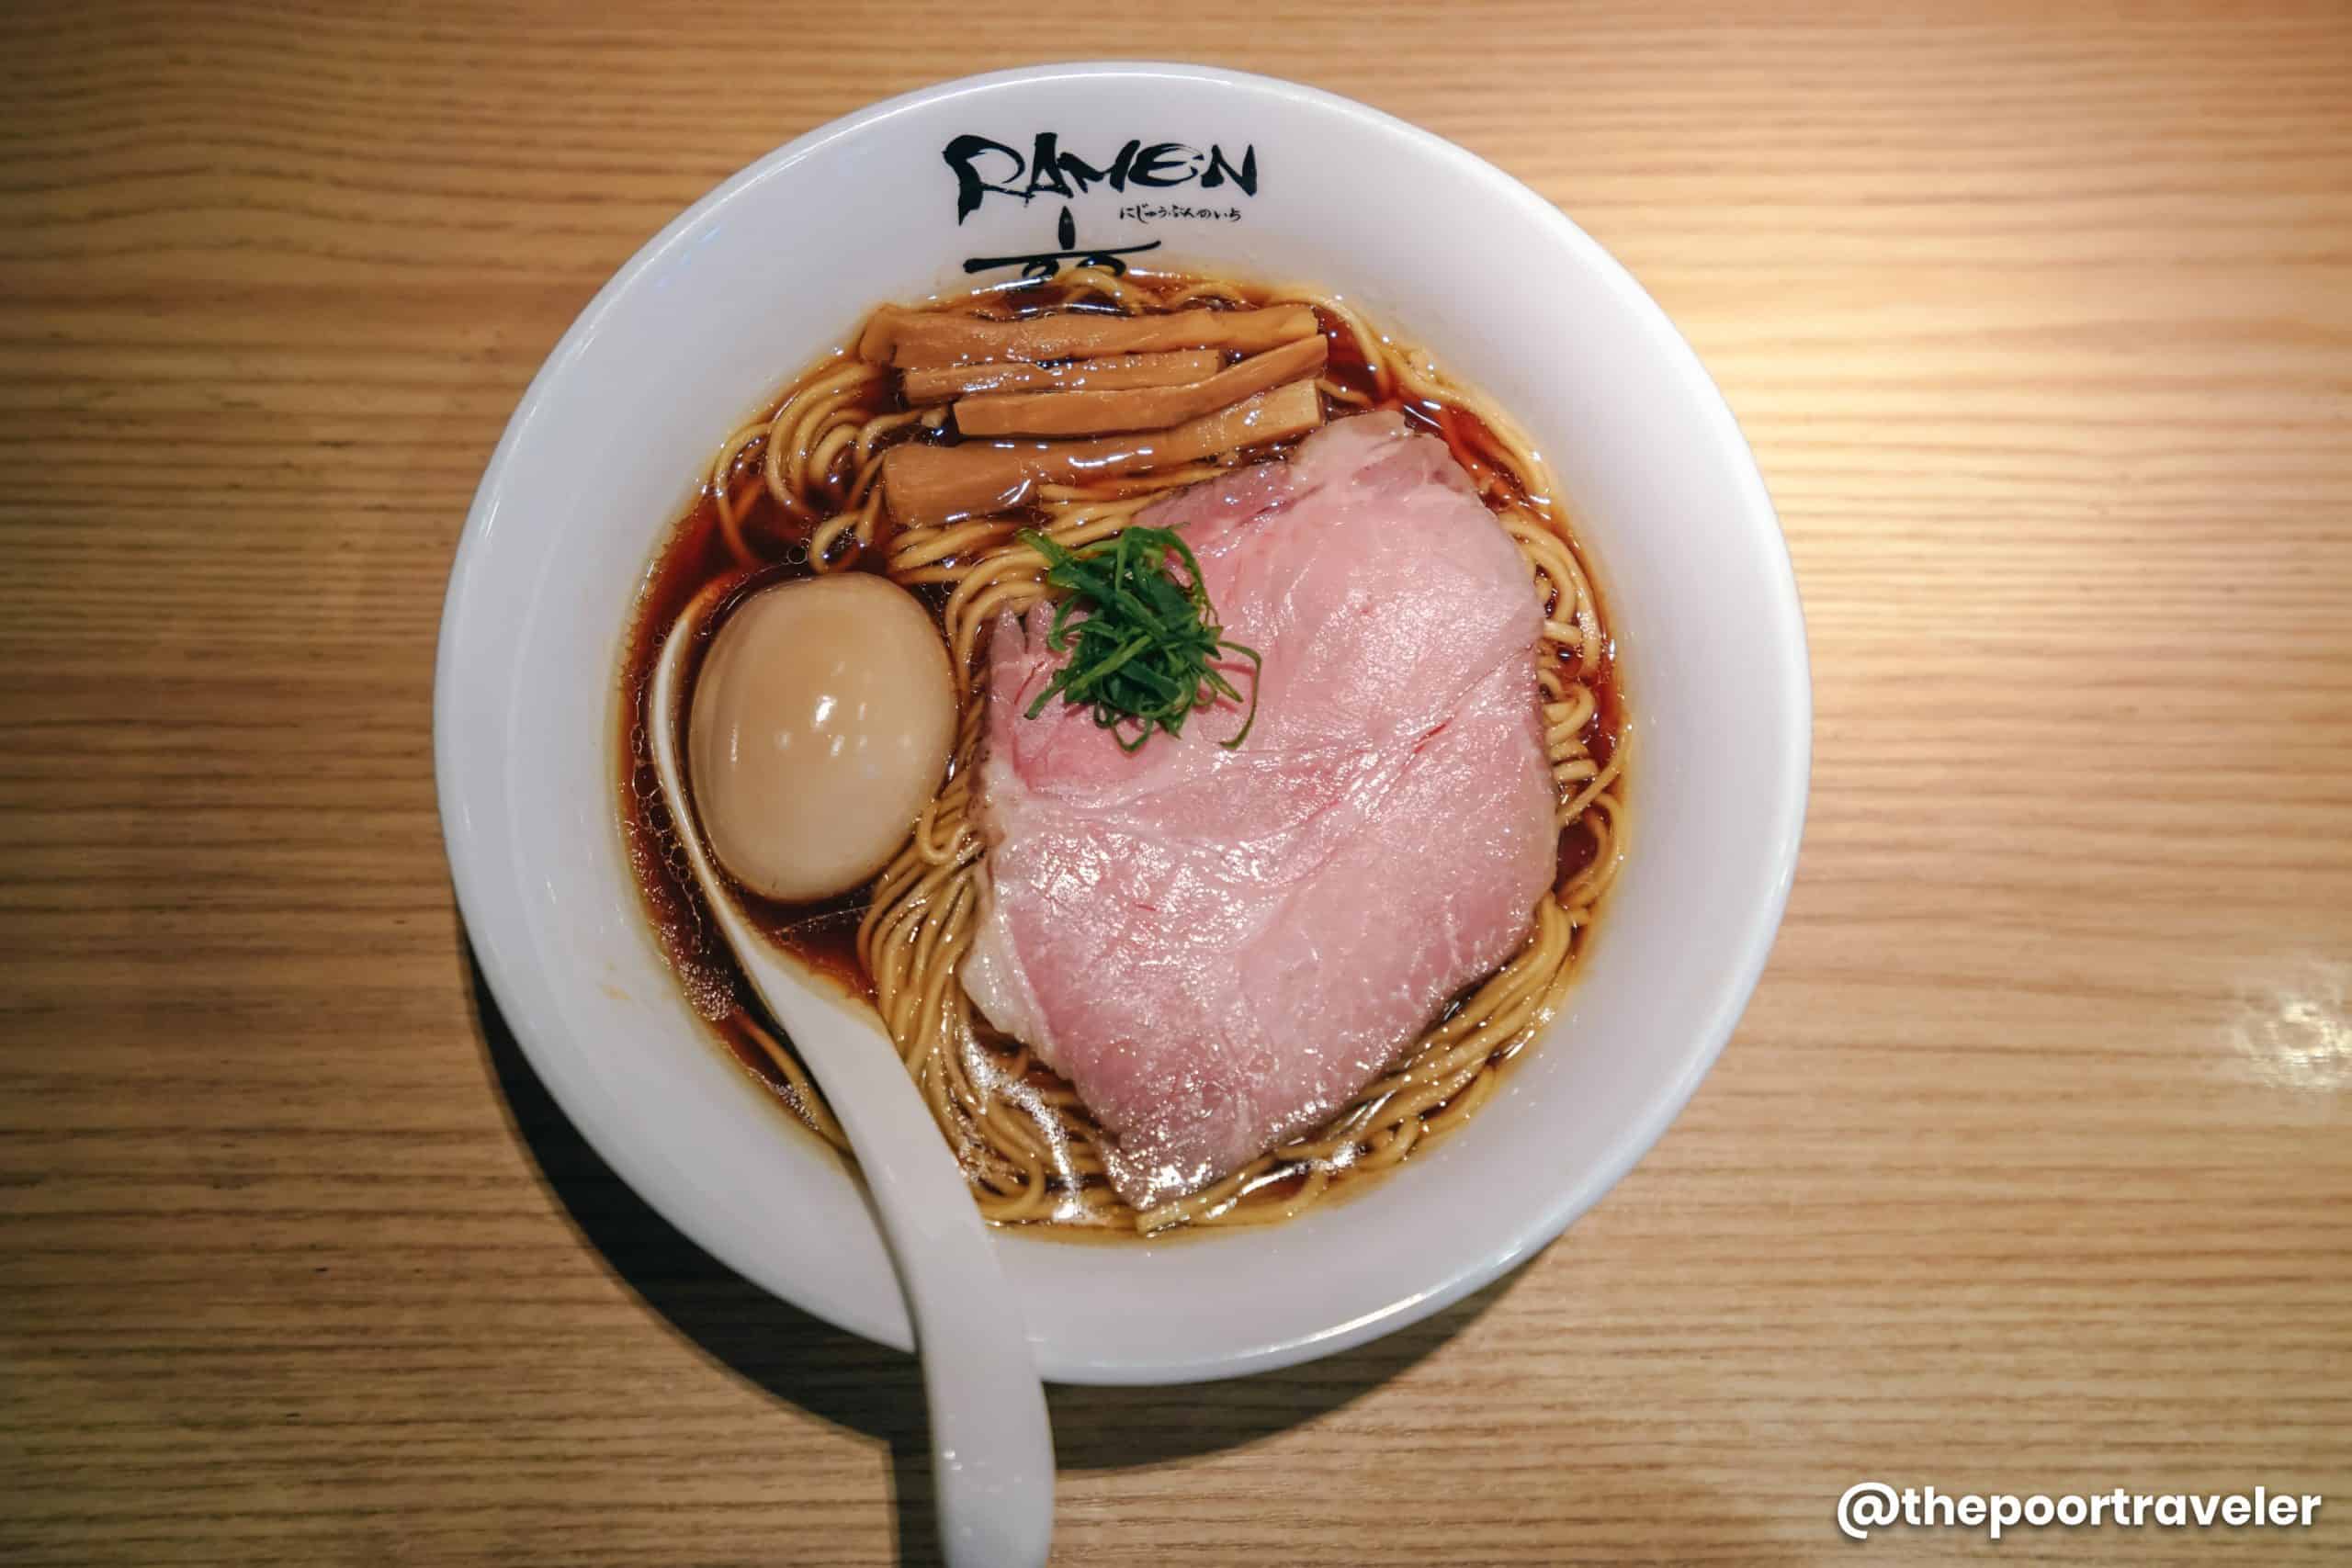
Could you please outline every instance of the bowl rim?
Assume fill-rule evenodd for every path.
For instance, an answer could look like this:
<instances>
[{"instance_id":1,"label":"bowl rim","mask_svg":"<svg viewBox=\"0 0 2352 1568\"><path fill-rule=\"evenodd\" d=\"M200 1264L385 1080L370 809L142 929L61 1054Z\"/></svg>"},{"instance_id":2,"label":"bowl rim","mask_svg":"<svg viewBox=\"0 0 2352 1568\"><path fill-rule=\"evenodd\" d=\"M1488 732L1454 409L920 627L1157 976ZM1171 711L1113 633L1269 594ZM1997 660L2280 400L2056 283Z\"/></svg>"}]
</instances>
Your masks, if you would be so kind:
<instances>
[{"instance_id":1,"label":"bowl rim","mask_svg":"<svg viewBox=\"0 0 2352 1568\"><path fill-rule=\"evenodd\" d=\"M838 1300L820 1300L752 1259L723 1227L710 1224L669 1168L588 1103L561 1066L567 1049L533 999L547 981L485 928L497 903L491 885L504 858L477 806L503 805L503 792L469 785L457 709L458 643L486 589L481 567L513 453L616 303L712 215L754 184L900 114L1006 86L1109 76L1248 87L1359 129L1418 141L1454 175L1518 208L1635 316L1689 399L1701 435L1728 457L1743 525L1767 536L1770 644L1789 702L1770 835L1774 847L1768 896L1757 902L1740 935L1736 960L1679 1073L1649 1097L1642 1114L1619 1128L1602 1155L1528 1210L1509 1245L1424 1289L1318 1332L1235 1347L1219 1355L1108 1364L1057 1358L1051 1344L1036 1340L1041 1373L1052 1382L1166 1384L1271 1371L1344 1349L1410 1325L1482 1288L1551 1242L1620 1180L1676 1120L1728 1042L1767 964L1792 886L1808 803L1812 744L1812 693L1807 639L1793 562L1755 457L1723 395L1679 330L1621 263L1550 201L1502 169L1431 131L1350 98L1281 78L1198 64L1112 60L1020 67L946 80L882 100L819 126L743 166L673 218L599 288L535 373L484 468L454 555L436 645L433 727L436 793L463 931L510 1030L536 1075L598 1155L665 1221L727 1266L800 1308L853 1333L902 1349L912 1348L904 1332Z\"/></svg>"}]
</instances>

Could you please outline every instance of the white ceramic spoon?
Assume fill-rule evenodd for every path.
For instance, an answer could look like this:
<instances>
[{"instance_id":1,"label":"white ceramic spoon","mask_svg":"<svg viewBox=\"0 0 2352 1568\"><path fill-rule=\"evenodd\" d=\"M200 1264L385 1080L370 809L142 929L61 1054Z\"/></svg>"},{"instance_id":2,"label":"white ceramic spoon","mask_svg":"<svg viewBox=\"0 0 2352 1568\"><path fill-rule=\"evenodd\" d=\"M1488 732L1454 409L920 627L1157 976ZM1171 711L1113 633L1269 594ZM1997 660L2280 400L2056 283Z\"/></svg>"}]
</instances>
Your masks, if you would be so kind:
<instances>
[{"instance_id":1,"label":"white ceramic spoon","mask_svg":"<svg viewBox=\"0 0 2352 1568\"><path fill-rule=\"evenodd\" d=\"M713 598L696 598L668 634L652 677L647 720L662 793L703 895L741 971L793 1043L848 1138L894 1262L914 1331L929 1409L939 1531L950 1568L1028 1568L1046 1562L1052 1528L1054 1455L1045 1401L1023 1321L963 1175L911 1079L884 1037L848 1031L809 997L740 908L708 857L686 789L676 739L686 658Z\"/></svg>"}]
</instances>

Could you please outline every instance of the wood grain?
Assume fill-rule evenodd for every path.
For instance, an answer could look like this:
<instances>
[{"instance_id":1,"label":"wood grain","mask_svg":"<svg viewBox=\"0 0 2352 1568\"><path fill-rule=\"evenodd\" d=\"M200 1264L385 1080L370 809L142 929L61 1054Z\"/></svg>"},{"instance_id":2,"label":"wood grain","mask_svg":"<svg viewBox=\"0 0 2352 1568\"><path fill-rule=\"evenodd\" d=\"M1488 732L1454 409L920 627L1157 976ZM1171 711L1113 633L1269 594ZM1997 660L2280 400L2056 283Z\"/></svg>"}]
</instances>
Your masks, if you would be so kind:
<instances>
[{"instance_id":1,"label":"wood grain","mask_svg":"<svg viewBox=\"0 0 2352 1568\"><path fill-rule=\"evenodd\" d=\"M430 662L445 571L473 483L529 374L597 284L674 210L762 151L858 104L954 73L1046 58L1192 57L1306 79L1426 123L1530 180L1624 259L1692 337L1754 440L1792 544L1809 615L1819 712L1811 828L1785 933L1736 1041L1672 1134L1600 1209L1521 1273L1428 1325L1300 1371L1198 1391L1057 1393L1065 1563L1743 1563L1991 1557L1966 1531L1838 1539L1832 1501L1865 1476L1960 1492L2251 1487L2331 1495L2310 1532L2022 1531L2004 1561L2315 1562L2352 1556L2352 12L2237 6L1231 4L988 14L968 6L707 4L688 8L16 6L0 17L0 679L9 732L0 802L0 1559L21 1563L872 1563L932 1556L912 1369L762 1298L653 1220L563 1123L478 995L440 854L429 768Z\"/></svg>"}]
</instances>

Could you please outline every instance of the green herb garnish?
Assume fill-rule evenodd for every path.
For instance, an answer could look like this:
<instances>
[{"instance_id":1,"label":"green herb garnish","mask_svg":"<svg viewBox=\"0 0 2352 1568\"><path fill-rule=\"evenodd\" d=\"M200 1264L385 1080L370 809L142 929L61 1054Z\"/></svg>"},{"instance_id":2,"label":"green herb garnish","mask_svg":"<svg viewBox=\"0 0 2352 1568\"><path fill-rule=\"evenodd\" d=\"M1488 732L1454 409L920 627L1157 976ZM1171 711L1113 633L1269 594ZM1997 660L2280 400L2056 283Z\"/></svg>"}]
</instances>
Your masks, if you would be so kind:
<instances>
[{"instance_id":1,"label":"green herb garnish","mask_svg":"<svg viewBox=\"0 0 2352 1568\"><path fill-rule=\"evenodd\" d=\"M1261 658L1256 650L1226 639L1203 585L1196 558L1174 531L1160 528L1129 527L1114 539L1074 553L1039 532L1023 530L1018 537L1046 560L1047 585L1064 590L1046 640L1049 650L1071 655L1024 716L1035 719L1057 693L1070 705L1092 706L1095 724L1111 731L1124 750L1136 751L1159 729L1176 737L1193 708L1242 696L1216 666L1219 653L1248 660L1253 668L1249 712L1238 732L1220 745L1238 748L1253 725ZM1180 583L1172 568L1181 561L1189 580Z\"/></svg>"}]
</instances>

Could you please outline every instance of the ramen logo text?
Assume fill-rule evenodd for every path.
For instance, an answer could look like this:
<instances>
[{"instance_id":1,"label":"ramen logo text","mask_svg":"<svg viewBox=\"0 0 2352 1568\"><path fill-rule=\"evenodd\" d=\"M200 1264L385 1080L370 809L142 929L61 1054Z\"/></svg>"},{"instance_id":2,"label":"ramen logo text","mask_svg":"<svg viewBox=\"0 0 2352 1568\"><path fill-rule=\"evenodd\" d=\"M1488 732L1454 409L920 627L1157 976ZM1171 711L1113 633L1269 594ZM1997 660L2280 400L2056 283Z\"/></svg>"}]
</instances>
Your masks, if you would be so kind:
<instances>
[{"instance_id":1,"label":"ramen logo text","mask_svg":"<svg viewBox=\"0 0 2352 1568\"><path fill-rule=\"evenodd\" d=\"M1231 186L1246 197L1257 195L1259 175L1254 145L1245 145L1237 159L1216 142L1204 150L1177 142L1128 140L1105 162L1098 164L1060 149L1057 132L1040 131L1026 159L1015 149L988 138L970 134L955 137L941 154L956 177L959 225L989 194L1012 197L1026 204L1041 195L1069 199L1101 185L1119 193L1132 188L1165 188L1193 185L1205 191Z\"/></svg>"}]
</instances>

